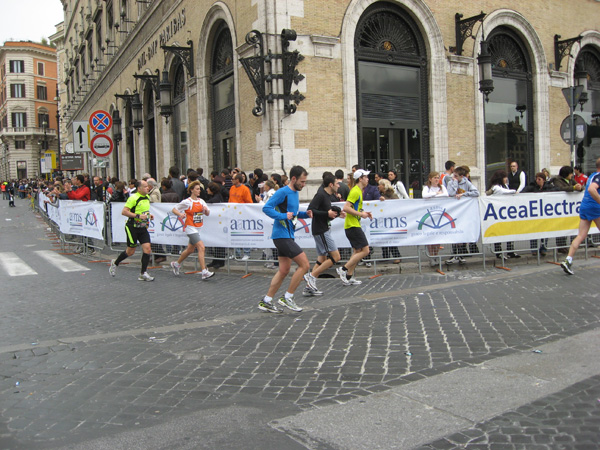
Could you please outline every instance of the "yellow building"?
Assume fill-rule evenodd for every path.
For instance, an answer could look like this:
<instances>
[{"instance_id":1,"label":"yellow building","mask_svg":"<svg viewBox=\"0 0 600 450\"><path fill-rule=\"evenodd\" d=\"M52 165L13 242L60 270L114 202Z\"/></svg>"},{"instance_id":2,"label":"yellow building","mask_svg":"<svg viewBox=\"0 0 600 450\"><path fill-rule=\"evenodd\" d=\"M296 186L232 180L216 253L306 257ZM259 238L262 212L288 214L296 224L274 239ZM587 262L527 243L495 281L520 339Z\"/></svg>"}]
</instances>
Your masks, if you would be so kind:
<instances>
[{"instance_id":1,"label":"yellow building","mask_svg":"<svg viewBox=\"0 0 600 450\"><path fill-rule=\"evenodd\" d=\"M95 110L106 110L121 121L121 132L114 135L115 144L106 173L126 179L148 172L160 179L173 164L183 171L201 166L207 172L237 165L249 172L258 167L281 174L297 163L306 167L314 184L325 170L348 169L355 164L375 171L397 170L401 179L418 194L430 170L443 170L446 159L470 166L472 179L482 187L492 170L506 166L507 159L515 159L530 177L545 166L555 175L561 165L570 164L571 152L560 133L561 123L570 110L561 90L587 81L587 99L580 114L587 124L587 132L578 147L579 160L589 170L594 159L600 155L598 125L600 82L600 3L594 0L496 1L399 0L393 1L356 0L218 1L190 0L62 0L65 12L62 37L64 94L62 110L69 142L73 142L72 123L88 120ZM487 100L480 90L481 42L488 44L493 88Z\"/></svg>"}]
</instances>

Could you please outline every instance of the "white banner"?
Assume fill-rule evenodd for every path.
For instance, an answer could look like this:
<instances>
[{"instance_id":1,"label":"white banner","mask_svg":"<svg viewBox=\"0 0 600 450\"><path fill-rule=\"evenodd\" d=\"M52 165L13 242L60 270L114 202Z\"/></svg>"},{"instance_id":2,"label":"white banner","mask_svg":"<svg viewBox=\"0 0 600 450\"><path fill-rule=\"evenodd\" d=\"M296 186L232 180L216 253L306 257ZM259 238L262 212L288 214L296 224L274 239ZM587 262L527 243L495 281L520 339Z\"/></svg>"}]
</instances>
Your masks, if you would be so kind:
<instances>
[{"instance_id":1,"label":"white banner","mask_svg":"<svg viewBox=\"0 0 600 450\"><path fill-rule=\"evenodd\" d=\"M548 192L543 194L524 193L513 195L503 195L489 196L480 198L480 212L483 243L491 243L552 237L562 237L577 234L579 225L579 209L584 193ZM597 233L598 229L594 226L590 229L590 233Z\"/></svg>"},{"instance_id":2,"label":"white banner","mask_svg":"<svg viewBox=\"0 0 600 450\"><path fill-rule=\"evenodd\" d=\"M38 195L38 205L41 210L46 212L49 219L60 226L61 219L60 212L61 212L60 207L55 207L50 204L46 204L45 201L50 202L50 199L41 192Z\"/></svg>"},{"instance_id":3,"label":"white banner","mask_svg":"<svg viewBox=\"0 0 600 450\"><path fill-rule=\"evenodd\" d=\"M61 233L68 234L86 236L97 239L103 239L104 217L104 203L95 201L87 201L89 202L66 200L60 200L60 218L61 216L60 229Z\"/></svg>"},{"instance_id":4,"label":"white banner","mask_svg":"<svg viewBox=\"0 0 600 450\"><path fill-rule=\"evenodd\" d=\"M394 200L365 202L362 209L373 212L373 220L363 219L361 224L371 245L376 246L408 246L415 245L475 242L479 239L480 231L478 204L477 199L465 198L458 200L451 198L442 199L412 200ZM262 212L262 204L209 204L211 213L204 221L200 234L206 246L222 247L273 248L271 236L274 221ZM175 204L165 203L152 203L150 211L154 217L149 227L152 242L157 244L186 245L188 240L177 217L171 212ZM112 203L112 228L113 242L126 242L125 225L127 218L121 214L125 203ZM311 232L311 219L298 219L295 240L303 248L314 248L315 244ZM335 218L332 222L332 231L333 237L339 247L350 247L344 231L344 220ZM306 210L308 204L302 204L300 210Z\"/></svg>"}]
</instances>

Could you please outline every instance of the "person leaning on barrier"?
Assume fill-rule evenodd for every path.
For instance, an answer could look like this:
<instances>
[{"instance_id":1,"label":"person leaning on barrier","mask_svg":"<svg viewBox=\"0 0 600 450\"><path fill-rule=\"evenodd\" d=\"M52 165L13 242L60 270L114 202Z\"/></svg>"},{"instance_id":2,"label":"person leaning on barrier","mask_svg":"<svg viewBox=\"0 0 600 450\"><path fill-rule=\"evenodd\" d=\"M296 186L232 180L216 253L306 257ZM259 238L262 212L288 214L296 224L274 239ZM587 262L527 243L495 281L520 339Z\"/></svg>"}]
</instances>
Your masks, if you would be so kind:
<instances>
[{"instance_id":1,"label":"person leaning on barrier","mask_svg":"<svg viewBox=\"0 0 600 450\"><path fill-rule=\"evenodd\" d=\"M383 173L382 175L376 174L375 178L378 184L378 189L380 193L380 196L379 200L382 201L399 198L395 190L392 186L389 180L383 177ZM384 259L397 258L401 257L398 247L393 246L391 247L382 247L382 255ZM394 259L392 264L400 264L402 260L398 259Z\"/></svg>"},{"instance_id":2,"label":"person leaning on barrier","mask_svg":"<svg viewBox=\"0 0 600 450\"><path fill-rule=\"evenodd\" d=\"M161 186L162 190L161 195L161 203L179 203L179 197L178 193L173 190L172 185L172 179L164 178L161 182Z\"/></svg>"},{"instance_id":3,"label":"person leaning on barrier","mask_svg":"<svg viewBox=\"0 0 600 450\"><path fill-rule=\"evenodd\" d=\"M154 178L149 177L144 181L148 182L149 190L148 196L150 200L150 203L161 203L162 195L158 186L158 184ZM151 246L153 253L155 254L154 261L155 264L159 264L166 261L167 257L163 255L159 256L156 256L156 253L164 253L164 247L160 244L156 244L152 243Z\"/></svg>"},{"instance_id":4,"label":"person leaning on barrier","mask_svg":"<svg viewBox=\"0 0 600 450\"><path fill-rule=\"evenodd\" d=\"M546 180L546 174L543 172L538 172L535 176L535 180L523 189L522 193L540 193L558 191L558 189L551 182ZM542 238L539 249L540 256L545 256L547 252L547 246L548 238ZM532 239L534 240L530 240L530 248L533 255L536 255L536 251L538 243L537 239Z\"/></svg>"},{"instance_id":5,"label":"person leaning on barrier","mask_svg":"<svg viewBox=\"0 0 600 450\"><path fill-rule=\"evenodd\" d=\"M127 200L125 192L125 186L124 182L120 181L116 181L114 189L112 194L109 200L109 203L124 202Z\"/></svg>"},{"instance_id":6,"label":"person leaning on barrier","mask_svg":"<svg viewBox=\"0 0 600 450\"><path fill-rule=\"evenodd\" d=\"M108 271L113 278L116 274L116 269L121 262L135 253L138 241L142 248L141 271L138 281L152 281L155 279L147 273L147 269L151 256L151 245L148 227L152 216L149 211L150 209L150 201L148 195L148 183L142 180L137 182L136 187L136 193L129 197L121 213L128 218L125 228L127 239L127 248L117 258L112 260Z\"/></svg>"},{"instance_id":7,"label":"person leaning on barrier","mask_svg":"<svg viewBox=\"0 0 600 450\"><path fill-rule=\"evenodd\" d=\"M226 248L222 247L213 247L207 249L207 255L212 255L214 258L212 262L206 265L209 268L220 268L225 265L226 253ZM209 182L207 189L208 201L207 199L206 204L225 203L223 198L221 194L221 184L214 182Z\"/></svg>"},{"instance_id":8,"label":"person leaning on barrier","mask_svg":"<svg viewBox=\"0 0 600 450\"><path fill-rule=\"evenodd\" d=\"M447 185L448 196L460 199L463 197L479 197L479 192L475 186L468 180L468 170L463 166L458 166L454 171ZM452 244L453 257L446 261L446 264L453 264L458 263L462 265L466 263L463 257L458 254L466 254L466 244Z\"/></svg>"},{"instance_id":9,"label":"person leaning on barrier","mask_svg":"<svg viewBox=\"0 0 600 450\"><path fill-rule=\"evenodd\" d=\"M428 176L428 180L423 188L422 197L424 199L444 197L448 197L447 189L441 179L441 175L437 172L431 172ZM440 244L427 245L427 250L430 261L430 266L433 267L437 265L437 258L440 248ZM454 165L452 165L452 170L454 170Z\"/></svg>"},{"instance_id":10,"label":"person leaning on barrier","mask_svg":"<svg viewBox=\"0 0 600 450\"><path fill-rule=\"evenodd\" d=\"M517 193L517 189L512 189L507 186L508 180L507 172L503 170L497 170L491 177L489 188L486 192L487 195L513 195ZM519 258L522 257L514 252L514 242L506 242L506 258ZM494 249L497 258L502 258L502 248L501 243L494 243Z\"/></svg>"},{"instance_id":11,"label":"person leaning on barrier","mask_svg":"<svg viewBox=\"0 0 600 450\"><path fill-rule=\"evenodd\" d=\"M559 171L559 175L551 179L551 181L558 191L569 192L578 192L582 191L583 187L575 181L572 167L563 165ZM567 241L565 237L558 237L556 240L556 246L559 247L558 252L562 254L568 254Z\"/></svg>"}]
</instances>

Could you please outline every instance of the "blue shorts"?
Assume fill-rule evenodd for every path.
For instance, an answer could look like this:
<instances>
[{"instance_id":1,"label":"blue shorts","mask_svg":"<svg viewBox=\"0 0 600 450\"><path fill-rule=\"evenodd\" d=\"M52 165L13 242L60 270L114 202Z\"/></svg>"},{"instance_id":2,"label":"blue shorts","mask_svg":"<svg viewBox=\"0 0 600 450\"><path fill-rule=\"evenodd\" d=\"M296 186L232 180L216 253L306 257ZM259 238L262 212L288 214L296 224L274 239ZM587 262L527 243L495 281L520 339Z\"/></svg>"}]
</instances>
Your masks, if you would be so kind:
<instances>
[{"instance_id":1,"label":"blue shorts","mask_svg":"<svg viewBox=\"0 0 600 450\"><path fill-rule=\"evenodd\" d=\"M581 219L591 221L600 218L600 205L597 206L599 207L586 207L582 205L582 207L580 207L580 211L579 215Z\"/></svg>"}]
</instances>

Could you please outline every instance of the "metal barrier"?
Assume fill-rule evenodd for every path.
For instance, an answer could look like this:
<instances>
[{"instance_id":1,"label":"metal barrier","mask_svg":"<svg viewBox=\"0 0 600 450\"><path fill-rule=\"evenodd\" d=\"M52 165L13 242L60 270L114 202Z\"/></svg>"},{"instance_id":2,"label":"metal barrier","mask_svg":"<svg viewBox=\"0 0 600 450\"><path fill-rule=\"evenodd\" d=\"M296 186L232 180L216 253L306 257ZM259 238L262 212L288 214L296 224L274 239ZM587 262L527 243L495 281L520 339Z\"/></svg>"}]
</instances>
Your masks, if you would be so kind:
<instances>
[{"instance_id":1,"label":"metal barrier","mask_svg":"<svg viewBox=\"0 0 600 450\"><path fill-rule=\"evenodd\" d=\"M497 259L501 261L501 267L505 267L506 261L513 258L506 256L512 253L535 257L538 265L542 263L544 256L551 254L551 262L558 263L560 253L566 254L574 236L568 237L533 239L493 244L482 244L481 238L476 242L460 244L437 244L394 247L372 247L370 255L360 263L368 268L372 268L374 276L381 272L401 274L403 265L414 264L418 272L422 273L424 263L442 274L446 266L471 264L471 258L481 258L482 268L486 269L488 260L487 256L491 254L495 267ZM42 209L36 200L35 207L55 234L60 237L62 250L66 252L74 247L73 252L90 255L107 250L114 252L121 252L126 248L126 244L113 242L111 208L104 207L104 240L84 236L63 234L58 225L50 219L45 208L54 207L47 205ZM249 273L251 268L263 266L269 270L277 267L276 249L251 249L247 259L235 257L236 248L212 247L207 246L205 256L206 262L215 261L229 273L236 267L241 267L245 273ZM154 263L156 256L177 257L185 247L178 245L152 244ZM600 247L600 233L589 235L587 241L582 245L585 259L590 257L589 252L591 248ZM352 252L350 248L340 247L341 263L347 262ZM315 249L308 248L304 250L310 261L316 261L317 255ZM187 258L194 263L196 272L199 268L198 255L194 253ZM335 266L325 272L324 276L336 277Z\"/></svg>"}]
</instances>

